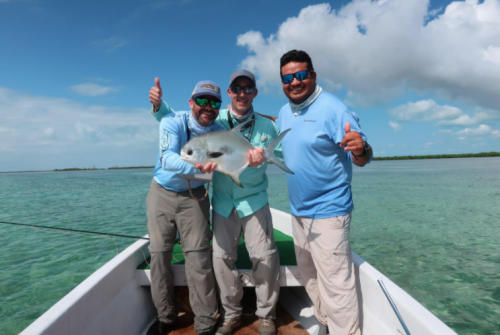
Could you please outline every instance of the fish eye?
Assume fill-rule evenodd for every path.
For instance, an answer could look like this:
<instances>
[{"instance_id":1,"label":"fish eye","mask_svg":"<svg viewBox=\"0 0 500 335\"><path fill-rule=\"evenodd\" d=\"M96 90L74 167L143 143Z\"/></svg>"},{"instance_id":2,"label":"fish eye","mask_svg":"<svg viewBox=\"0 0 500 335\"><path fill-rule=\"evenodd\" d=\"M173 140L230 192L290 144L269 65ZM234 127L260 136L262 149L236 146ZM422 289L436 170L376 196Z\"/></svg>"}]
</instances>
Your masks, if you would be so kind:
<instances>
[{"instance_id":1,"label":"fish eye","mask_svg":"<svg viewBox=\"0 0 500 335\"><path fill-rule=\"evenodd\" d=\"M194 154L193 153L193 150L189 149L188 151L187 149L187 154L190 155Z\"/></svg>"}]
</instances>

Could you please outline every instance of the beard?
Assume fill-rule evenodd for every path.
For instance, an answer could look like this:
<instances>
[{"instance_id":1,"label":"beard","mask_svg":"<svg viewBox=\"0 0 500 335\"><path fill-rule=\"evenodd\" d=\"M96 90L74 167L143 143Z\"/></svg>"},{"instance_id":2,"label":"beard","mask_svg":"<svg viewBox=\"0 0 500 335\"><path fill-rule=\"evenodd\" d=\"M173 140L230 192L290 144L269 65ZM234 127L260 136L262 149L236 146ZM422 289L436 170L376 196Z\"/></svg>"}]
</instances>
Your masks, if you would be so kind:
<instances>
[{"instance_id":1,"label":"beard","mask_svg":"<svg viewBox=\"0 0 500 335\"><path fill-rule=\"evenodd\" d=\"M206 127L211 125L214 123L215 119L215 113L211 112L207 112L210 114L214 115L214 117L211 119L212 120L207 122L204 118L203 113L205 111L201 110L200 112L195 118L199 125Z\"/></svg>"}]
</instances>

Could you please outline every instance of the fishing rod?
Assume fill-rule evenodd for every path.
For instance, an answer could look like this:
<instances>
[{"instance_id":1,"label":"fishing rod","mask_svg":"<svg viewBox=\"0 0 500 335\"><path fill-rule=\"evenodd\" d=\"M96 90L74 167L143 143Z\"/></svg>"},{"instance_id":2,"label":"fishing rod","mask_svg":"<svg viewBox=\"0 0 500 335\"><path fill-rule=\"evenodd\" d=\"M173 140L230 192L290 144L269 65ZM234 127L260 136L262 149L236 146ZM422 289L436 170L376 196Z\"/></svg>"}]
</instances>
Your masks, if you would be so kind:
<instances>
[{"instance_id":1,"label":"fishing rod","mask_svg":"<svg viewBox=\"0 0 500 335\"><path fill-rule=\"evenodd\" d=\"M82 230L57 227L45 226L40 225L28 224L10 222L0 221L1 224L6 224L22 226L30 227L35 228L40 228L66 231L83 233L94 234L112 236L116 237L131 238L137 239L150 240L151 239L143 237L126 235L100 232Z\"/></svg>"}]
</instances>

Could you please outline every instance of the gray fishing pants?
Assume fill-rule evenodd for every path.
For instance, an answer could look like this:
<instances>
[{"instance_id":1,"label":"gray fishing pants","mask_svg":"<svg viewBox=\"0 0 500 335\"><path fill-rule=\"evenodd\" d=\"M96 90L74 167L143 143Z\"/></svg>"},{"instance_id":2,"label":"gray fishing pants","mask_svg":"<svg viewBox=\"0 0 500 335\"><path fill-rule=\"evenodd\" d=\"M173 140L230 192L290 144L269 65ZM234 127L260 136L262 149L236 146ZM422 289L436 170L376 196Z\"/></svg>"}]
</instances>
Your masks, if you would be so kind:
<instances>
[{"instance_id":1,"label":"gray fishing pants","mask_svg":"<svg viewBox=\"0 0 500 335\"><path fill-rule=\"evenodd\" d=\"M280 266L278 254L274 238L272 220L269 206L267 205L251 215L240 218L234 209L228 218L213 212L213 258L215 274L220 291L221 302L225 312L224 317L228 319L239 317L242 313L241 300L243 296L243 287L235 265L239 240L242 232L249 255L253 265L252 272L256 287L257 305L256 315L261 318L276 318L275 310L280 288L279 279Z\"/></svg>"},{"instance_id":2,"label":"gray fishing pants","mask_svg":"<svg viewBox=\"0 0 500 335\"><path fill-rule=\"evenodd\" d=\"M330 334L347 335L362 335L359 326L359 310L355 279L354 264L349 239L351 214L342 216L320 219L292 216L292 223L294 242L297 264L301 274L301 281L314 304L316 317L323 324L328 326Z\"/></svg>"},{"instance_id":3,"label":"gray fishing pants","mask_svg":"<svg viewBox=\"0 0 500 335\"><path fill-rule=\"evenodd\" d=\"M175 301L173 279L173 274L171 266L172 254L177 231L179 232L185 261L185 269L190 295L190 303L195 316L194 329L199 332L213 330L216 321L217 305L215 283L211 259L211 252L210 245L211 233L209 225L209 212L210 206L208 198L200 202L194 200L190 197L189 192L175 192L165 189L153 180L147 198L147 225L150 239L151 265L151 289L153 301L158 312L158 316L160 321L170 324L176 320L178 313ZM192 191L195 197L202 198L206 192L203 186Z\"/></svg>"}]
</instances>

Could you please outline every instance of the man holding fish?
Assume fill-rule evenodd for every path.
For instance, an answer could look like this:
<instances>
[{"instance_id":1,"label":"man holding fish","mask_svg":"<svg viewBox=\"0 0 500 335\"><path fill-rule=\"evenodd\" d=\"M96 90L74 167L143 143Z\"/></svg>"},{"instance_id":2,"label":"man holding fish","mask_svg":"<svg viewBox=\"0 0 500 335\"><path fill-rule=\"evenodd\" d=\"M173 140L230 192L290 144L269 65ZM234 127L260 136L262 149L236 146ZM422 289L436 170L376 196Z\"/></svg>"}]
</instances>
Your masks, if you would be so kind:
<instances>
[{"instance_id":1,"label":"man holding fish","mask_svg":"<svg viewBox=\"0 0 500 335\"><path fill-rule=\"evenodd\" d=\"M280 135L276 125L270 120L256 113L253 109L253 100L258 94L254 74L245 70L238 70L231 76L228 91L231 102L228 109L220 111L216 123L228 130L227 132L210 134L197 138L184 147L182 153L183 159L194 164L202 161L204 157L209 157L209 161L217 162L213 183L213 260L216 279L220 289L221 301L224 308L224 320L216 334L221 335L230 335L241 323L243 288L235 264L237 257L237 249L241 233L243 232L246 246L253 264L252 273L256 285L257 307L256 314L259 318L259 335L271 335L276 333L274 320L276 316L275 310L279 292L279 257L274 239L272 221L267 194L268 180L265 173L267 166L266 157L283 169L290 171L274 155L273 150L284 135ZM153 112L158 121L173 114L173 110L161 99L162 91L158 78L155 78L156 86L150 90L150 102L154 105ZM207 164L208 170L212 170L215 166ZM262 148L268 148L265 152Z\"/></svg>"},{"instance_id":2,"label":"man holding fish","mask_svg":"<svg viewBox=\"0 0 500 335\"><path fill-rule=\"evenodd\" d=\"M172 114L162 119L160 125L160 151L154 173L154 177L147 198L147 225L150 238L151 266L151 288L153 301L158 313L158 321L147 334L151 334L155 328L157 334L168 334L178 315L174 294L173 274L171 264L173 248L177 232L180 234L185 261L186 276L190 293L190 302L195 315L194 328L201 335L212 335L215 327L218 306L217 305L215 281L211 259L209 216L210 204L208 198L200 201L191 198L190 191L198 198L203 198L205 191L203 182L192 181L190 190L186 180L180 177L200 172L195 168L200 168L204 171L212 171L214 166L210 164L195 167L183 161L180 155L181 147L192 138L213 131L224 129L214 122L218 115L222 100L219 87L211 81L201 81L196 85L189 102L192 111Z\"/></svg>"},{"instance_id":3,"label":"man holding fish","mask_svg":"<svg viewBox=\"0 0 500 335\"><path fill-rule=\"evenodd\" d=\"M347 106L334 96L323 91L316 81L316 75L310 56L303 51L292 50L283 55L280 61L280 71L283 90L289 101L280 111L276 122L281 131L291 128L290 134L282 141L283 155L287 164L296 174L287 174L287 181L291 208L295 253L303 284L315 307L315 314L322 325L319 334L328 334L348 335L361 334L359 327L359 311L355 280L354 266L349 239L351 216L353 205L351 190L352 164L363 166L371 161L373 152L360 128L359 119Z\"/></svg>"}]
</instances>

